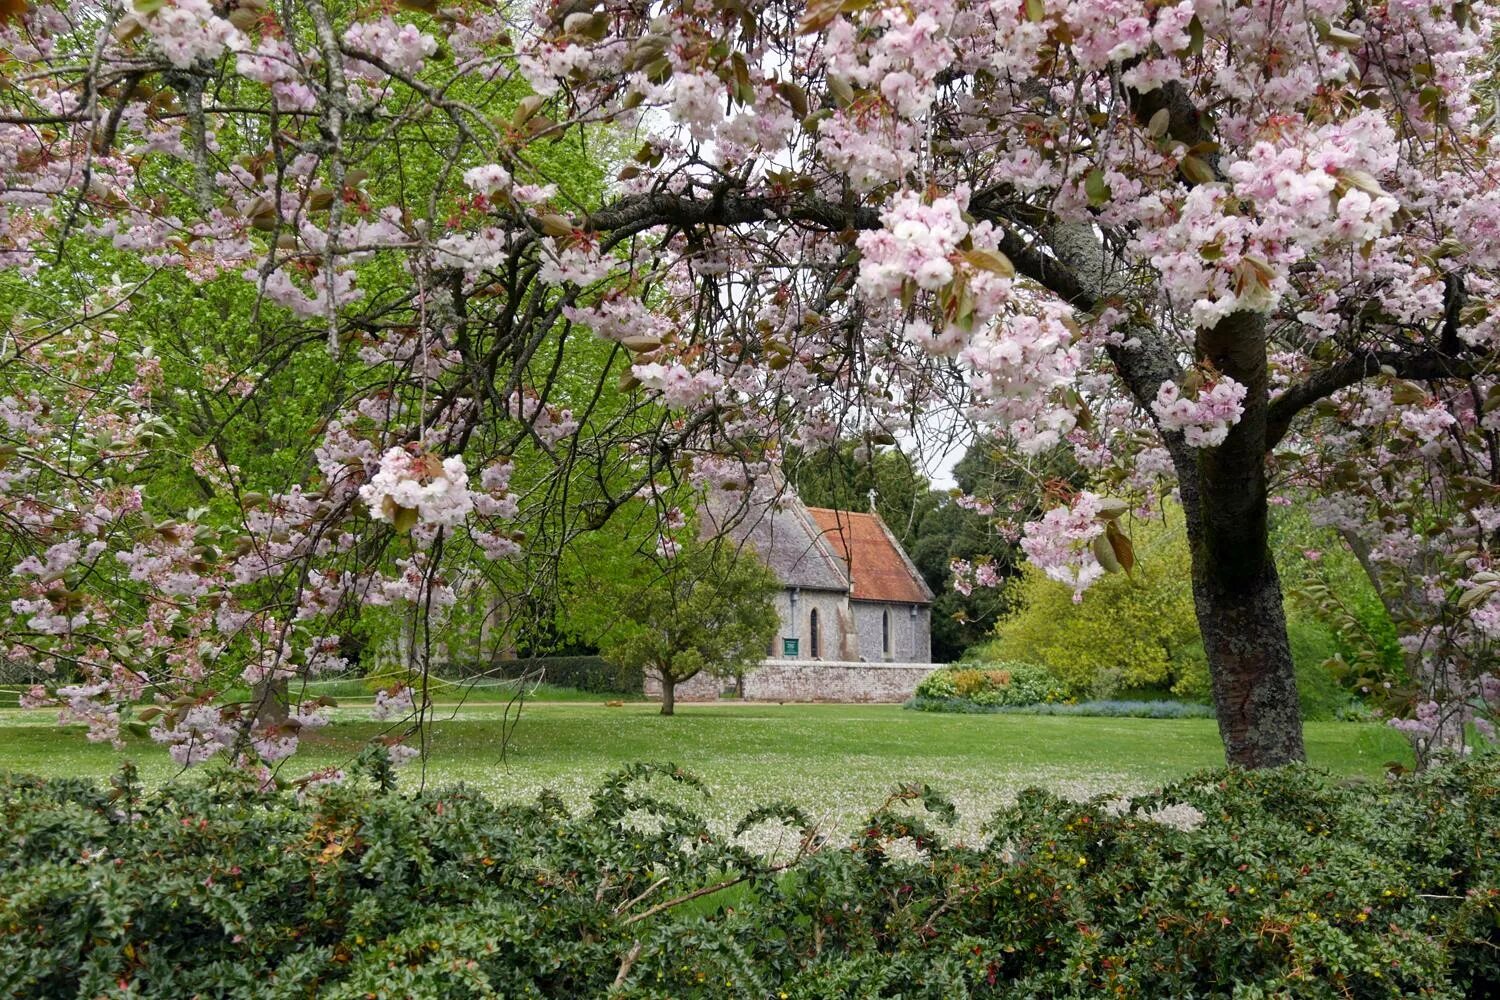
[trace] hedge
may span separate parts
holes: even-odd
[[[1500,990],[1499,767],[1489,755],[1389,783],[1342,785],[1310,769],[1200,773],[1144,798],[1073,803],[1033,789],[996,815],[983,843],[952,845],[939,836],[954,807],[926,786],[905,786],[854,832],[829,838],[793,807],[773,806],[746,816],[746,824],[785,823],[809,853],[784,871],[711,831],[691,802],[694,779],[672,766],[638,765],[609,779],[576,814],[548,795],[531,805],[498,805],[463,787],[400,794],[359,785],[256,796],[230,778],[143,793],[128,770],[106,788],[85,781],[0,777],[0,994],[9,997],[188,997],[831,998],[1232,997],[1474,997]]]
[[[546,682],[558,687],[569,687],[596,693],[641,694],[645,691],[643,670],[617,666],[598,656],[561,656],[484,662],[457,662],[446,664],[438,671],[444,676],[456,679],[466,679],[478,676],[512,679],[540,674]]]

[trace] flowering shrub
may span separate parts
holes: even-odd
[[[926,786],[903,786],[853,834],[827,837],[794,809],[772,806],[749,813],[744,824],[785,823],[793,853],[768,861],[711,832],[692,804],[697,782],[675,767],[637,765],[608,779],[576,815],[547,795],[531,805],[495,805],[461,786],[400,795],[345,785],[269,796],[250,805],[233,786],[238,776],[145,794],[127,770],[111,783],[0,777],[0,972],[7,996],[475,996],[677,998],[910,998],[1080,996],[1475,997],[1500,989],[1500,859],[1486,847],[1500,832],[1500,767],[1490,754],[1415,777],[1348,787],[1302,767],[1259,772],[1202,772],[1142,798],[1075,803],[1032,789],[994,817],[987,841],[954,846],[941,835],[954,807]],[[372,759],[365,765],[378,790],[391,779]]]
[[[915,696],[920,699],[958,699],[970,701],[981,706],[1023,706],[1059,700],[1064,696],[1063,685],[1044,667],[1024,662],[1000,662],[974,666],[961,664],[939,670],[927,676],[916,688]]]

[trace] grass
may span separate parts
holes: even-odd
[[[546,787],[579,805],[605,774],[638,760],[672,761],[704,778],[714,797],[708,808],[717,825],[729,826],[753,805],[774,800],[793,800],[832,829],[847,829],[881,801],[898,781],[926,781],[953,797],[963,816],[959,834],[971,837],[991,812],[1021,789],[1035,784],[1075,798],[1109,792],[1135,793],[1224,760],[1213,720],[946,714],[906,711],[895,705],[777,705],[740,703],[680,706],[676,717],[661,717],[654,705],[637,702],[608,708],[597,695],[592,702],[531,702],[503,748],[500,721],[504,705],[476,702],[445,711],[431,733],[426,779],[430,783],[469,782],[497,798],[530,798]],[[149,781],[185,780],[160,748],[143,739],[131,739],[123,752],[85,741],[80,730],[56,728],[51,713],[0,709],[0,769],[55,775],[107,775],[125,756],[136,761]],[[1353,723],[1308,723],[1306,731],[1309,762],[1340,777],[1378,778],[1388,760],[1410,761],[1403,738],[1385,726]],[[285,763],[285,773],[292,777],[311,767],[345,763],[383,727],[352,708],[337,710],[334,723],[305,740],[304,751]],[[412,764],[402,780],[412,784],[422,778],[420,765]]]

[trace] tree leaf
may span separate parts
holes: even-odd
[[[415,527],[418,521],[418,511],[413,508],[398,507],[392,519],[393,528],[400,534],[407,534]]]
[[[544,214],[536,218],[546,235],[554,237],[563,237],[571,235],[574,230],[574,225],[567,217],[556,214]]]
[[[1103,170],[1095,167],[1089,171],[1085,178],[1084,187],[1090,206],[1097,207],[1104,205],[1110,200],[1111,192]]]
[[[1122,567],[1116,556],[1112,545],[1106,534],[1095,537],[1091,543],[1091,551],[1104,570],[1111,573],[1120,571]]]
[[[1213,183],[1216,179],[1214,171],[1206,161],[1195,155],[1188,155],[1183,157],[1178,166],[1181,174],[1188,182],[1196,185]]]
[[[545,103],[545,98],[539,95],[533,94],[527,96],[520,101],[512,117],[512,125],[518,129],[522,126],[538,112]]]
[[[1135,558],[1132,544],[1129,538],[1119,527],[1115,521],[1110,521],[1106,528],[1105,536],[1108,540],[1116,560],[1122,569],[1130,576],[1135,564]]]
[[[999,251],[986,248],[976,248],[962,253],[962,259],[975,268],[1007,278],[1013,278],[1017,274],[1014,265],[1006,255]]]
[[[854,102],[855,96],[852,86],[846,78],[836,74],[830,74],[827,79],[828,89],[840,106],[846,107]]]
[[[805,90],[794,82],[784,81],[776,85],[776,91],[787,103],[799,120],[808,116],[809,104]]]
[[[811,34],[820,32],[829,26],[839,14],[842,0],[814,0],[808,7],[797,25],[797,34]]]
[[[1203,52],[1205,43],[1205,29],[1199,18],[1195,15],[1188,24],[1189,44],[1187,50],[1188,55],[1198,55]]]
[[[1100,510],[1096,519],[1107,521],[1112,521],[1120,516],[1130,509],[1130,505],[1126,502],[1117,498],[1105,498],[1100,501]]]

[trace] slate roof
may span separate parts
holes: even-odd
[[[879,515],[807,507],[808,513],[821,531],[824,539],[847,569],[851,580],[850,598],[854,600],[916,604],[931,604],[934,595]]]
[[[749,499],[739,503],[727,502],[708,504],[699,511],[705,536],[724,535],[739,544],[751,546],[784,586],[846,593],[850,589],[845,560],[837,555],[804,505],[787,490],[777,500]]]

